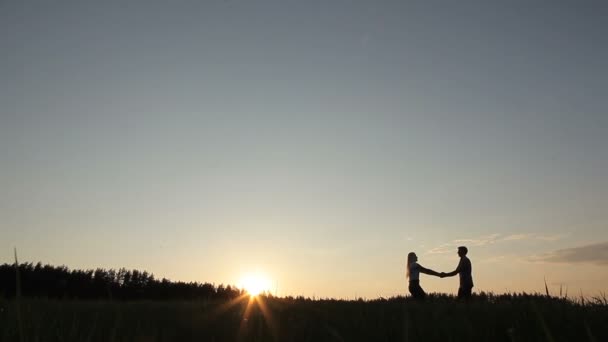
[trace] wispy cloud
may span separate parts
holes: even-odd
[[[498,263],[503,262],[509,258],[511,257],[507,255],[499,255],[499,256],[483,258],[484,259],[479,259],[478,263],[479,262],[484,263]]]
[[[500,234],[493,234],[485,236],[469,239],[457,239],[447,243],[442,244],[427,251],[427,254],[443,254],[447,253],[454,252],[454,247],[463,246],[461,245],[472,246],[482,246],[492,244],[494,244],[500,236]]]
[[[547,235],[535,234],[529,233],[525,234],[515,234],[506,236],[500,239],[503,241],[531,240],[550,241],[556,241],[561,239],[567,236],[569,234],[559,234]]]
[[[504,237],[502,240],[505,241],[507,241],[524,240],[532,238],[535,235],[531,234],[515,234]]]
[[[492,234],[485,236],[481,237],[472,239],[461,239],[453,240],[453,244],[456,245],[463,245],[465,244],[471,246],[482,246],[492,244],[496,242],[500,236],[500,234]]]
[[[561,239],[567,236],[567,234],[557,234],[553,235],[535,235],[536,239],[546,241],[556,241]]]
[[[472,246],[476,247],[490,245],[501,242],[505,242],[529,240],[556,241],[566,236],[565,234],[547,235],[543,235],[531,233],[519,233],[505,236],[498,234],[493,234],[475,238],[459,239],[453,240],[435,247],[427,251],[427,254],[442,254],[454,252],[454,247],[465,245],[466,246]]]
[[[453,250],[454,245],[450,244],[442,244],[442,245],[435,247],[431,249],[426,252],[428,254],[443,254],[448,253]]]
[[[530,257],[528,260],[534,262],[561,263],[590,263],[604,266],[608,266],[608,241],[598,243],[585,245],[577,247],[561,249],[547,253]]]

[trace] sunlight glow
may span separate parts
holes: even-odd
[[[251,274],[243,277],[240,282],[239,286],[244,289],[252,296],[256,296],[263,292],[266,292],[270,290],[270,282],[267,277],[259,274]]]

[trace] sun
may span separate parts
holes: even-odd
[[[250,296],[256,296],[261,293],[266,292],[270,290],[270,281],[266,276],[258,274],[249,274],[242,277],[240,283],[240,287],[245,289]]]

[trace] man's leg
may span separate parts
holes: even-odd
[[[472,287],[460,287],[458,291],[458,298],[461,299],[467,299],[471,298],[472,294]]]

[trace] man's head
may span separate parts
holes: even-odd
[[[463,246],[459,246],[461,247],[458,247],[458,255],[461,257],[463,257],[467,255],[468,251],[467,247]]]

